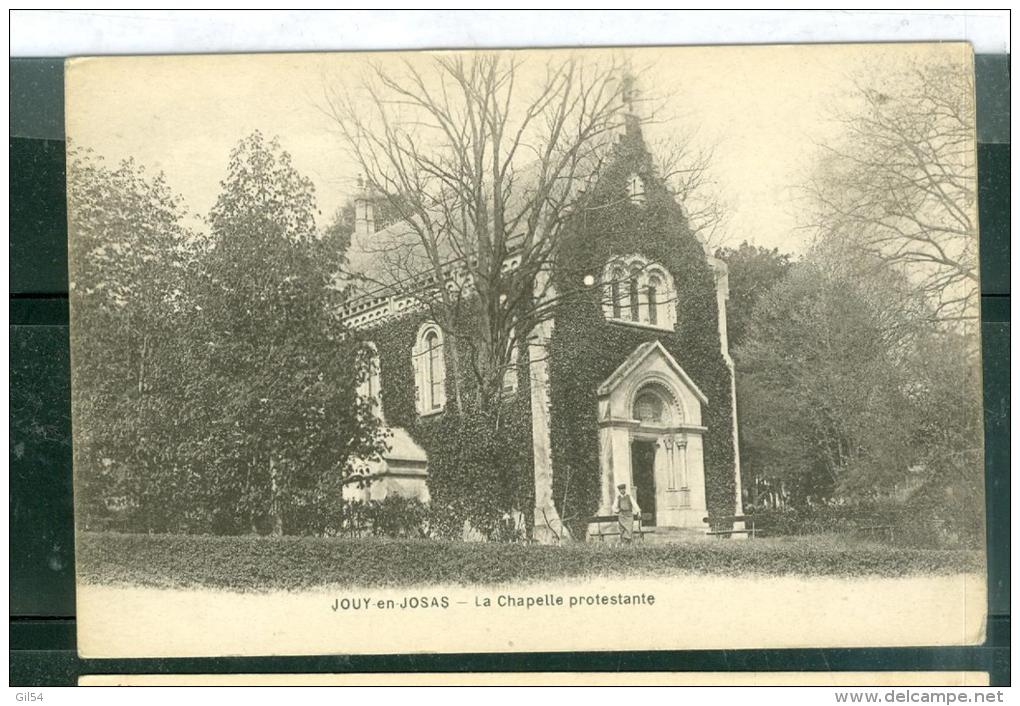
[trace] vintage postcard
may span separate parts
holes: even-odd
[[[944,43],[80,58],[66,64],[72,378],[77,545],[79,651],[87,657],[968,645],[985,639],[986,585],[973,54],[969,45]]]

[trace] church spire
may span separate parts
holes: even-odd
[[[637,80],[629,64],[624,70],[621,82],[621,98],[623,105],[625,135],[631,135],[639,132],[641,120],[638,107],[640,100],[640,90],[637,86]]]

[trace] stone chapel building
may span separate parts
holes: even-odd
[[[577,199],[552,276],[556,290],[579,293],[530,333],[521,351],[521,374],[508,373],[504,386],[529,422],[520,440],[534,471],[534,508],[524,513],[538,539],[562,535],[568,514],[577,526],[592,516],[610,514],[619,482],[632,488],[645,522],[664,535],[706,531],[705,517],[742,515],[734,377],[726,334],[727,268],[690,231],[684,209],[657,173],[637,119],[631,116],[592,186]],[[376,398],[379,412],[392,433],[389,453],[364,465],[372,482],[349,495],[380,500],[390,494],[430,499],[429,456],[438,452],[434,429],[448,409],[452,381],[444,332],[411,297],[390,292],[367,292],[349,302],[343,313],[346,323],[373,343],[373,371],[361,393]],[[351,269],[367,268],[408,230],[398,222],[377,231],[369,199],[356,200],[356,227],[348,257]],[[512,252],[506,266],[514,267]]]

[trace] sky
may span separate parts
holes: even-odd
[[[346,155],[330,120],[323,112],[324,90],[358,78],[371,61],[395,64],[403,57],[425,62],[427,53],[288,54],[127,57],[74,60],[66,76],[67,135],[76,145],[92,148],[110,162],[132,157],[150,172],[163,172],[171,188],[182,195],[191,212],[205,216],[217,198],[233,145],[256,129],[269,137],[277,136],[292,156],[295,167],[315,184],[322,226],[354,190],[358,168]],[[639,89],[652,100],[666,95],[660,121],[644,130],[650,143],[690,134],[696,146],[714,150],[710,170],[718,194],[727,207],[726,244],[736,245],[743,241],[798,254],[808,245],[809,234],[800,228],[798,189],[812,173],[818,144],[840,139],[839,125],[831,119],[834,107],[851,105],[849,76],[867,66],[872,73],[901,60],[947,53],[967,57],[965,45],[886,44],[882,45],[793,45],[587,50],[595,60],[601,53],[626,57],[636,69]],[[537,81],[547,51],[527,50],[521,79]]]

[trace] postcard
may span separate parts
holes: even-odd
[[[985,639],[986,579],[973,52],[965,43],[113,57],[79,58],[66,63],[71,333],[79,651],[85,657],[141,657],[963,645]]]

